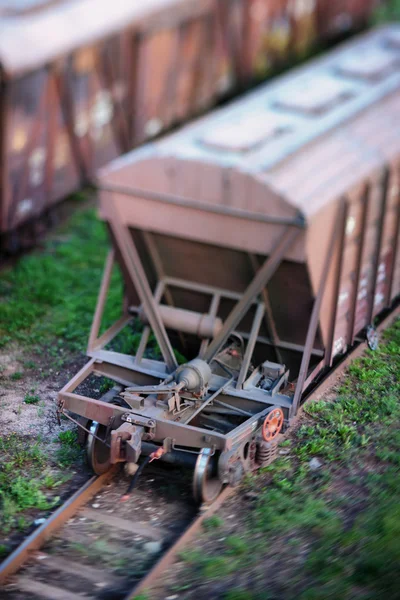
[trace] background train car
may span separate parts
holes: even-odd
[[[392,306],[400,294],[400,139],[396,125],[400,116],[400,26],[391,26],[369,33],[192,124],[116,160],[100,174],[100,214],[109,227],[114,249],[108,257],[88,347],[89,362],[59,394],[60,409],[94,422],[89,439],[89,457],[98,473],[112,462],[136,462],[145,446],[141,442],[152,439],[151,451],[175,453],[199,452],[194,471],[194,490],[200,502],[216,496],[223,483],[237,484],[246,471],[254,470],[270,461],[273,440],[296,414],[306,391],[373,323],[376,316]],[[120,319],[104,333],[100,326],[115,259],[123,272],[126,295]],[[79,387],[92,374],[107,376],[124,387],[123,404],[110,405],[79,394]],[[124,327],[133,326],[136,333],[141,333],[140,344],[124,355],[111,343]],[[159,356],[149,346],[152,332],[158,342]],[[104,445],[102,435],[110,435],[110,452]],[[177,366],[176,349],[185,364]]]
[[[20,236],[5,236],[50,210],[55,203],[94,177],[96,170],[111,159],[180,122],[210,107],[223,97],[248,86],[256,79],[264,77],[286,60],[303,54],[319,39],[339,30],[364,25],[376,2],[349,0],[332,3],[325,0],[155,0],[140,3],[121,0],[47,0],[4,1],[0,2],[0,138],[1,142],[0,229],[4,245],[11,246],[21,240]]]

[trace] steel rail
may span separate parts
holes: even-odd
[[[50,537],[59,529],[74,515],[116,474],[118,467],[114,467],[105,474],[91,479],[49,517],[44,524],[39,527],[6,559],[0,567],[0,585],[4,584],[13,575],[32,557],[34,551],[39,550]],[[221,506],[234,492],[234,488],[226,487],[214,503],[196,515],[180,536],[166,551],[147,574],[130,590],[123,600],[130,600],[145,590],[153,587],[161,575],[175,560],[178,552],[194,538],[205,519],[218,510]],[[367,340],[356,345],[327,375],[313,390],[306,395],[295,418],[291,420],[291,426],[281,438],[287,437],[298,420],[306,404],[319,399],[324,393],[334,385],[351,362],[363,354],[367,346]],[[382,320],[377,329],[379,333],[389,327],[400,315],[400,304]]]

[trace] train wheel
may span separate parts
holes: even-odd
[[[86,446],[87,456],[88,462],[95,474],[100,475],[108,471],[111,465],[110,458],[110,448],[104,443],[96,438],[104,439],[107,431],[107,427],[98,423],[93,421],[90,428],[90,434],[88,434]]]
[[[279,434],[282,428],[284,420],[284,415],[283,410],[279,407],[272,407],[272,408],[265,418],[262,428],[262,436],[265,442],[270,442],[274,440]]]
[[[217,498],[221,491],[223,485],[218,476],[217,461],[213,455],[210,448],[205,448],[200,453],[197,459],[194,471],[193,484],[193,494],[196,502],[199,504],[205,503],[210,504]]]

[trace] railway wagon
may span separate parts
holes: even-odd
[[[216,103],[218,99],[247,86],[256,78],[264,77],[289,56],[301,55],[320,37],[327,37],[340,30],[364,24],[378,0],[342,0],[333,4],[327,0],[155,0],[139,3],[122,0],[0,0],[0,239],[3,247],[16,250],[21,243],[31,244],[35,239],[39,217],[52,209],[57,202],[94,177],[96,169],[118,155]]]
[[[376,316],[393,304],[400,293],[400,140],[397,127],[400,115],[400,25],[379,28],[180,130],[116,160],[99,174],[100,214],[108,225],[114,249],[108,257],[88,347],[89,362],[59,394],[59,411],[79,415],[88,432],[88,454],[94,470],[99,473],[118,460],[135,464],[141,454],[193,465],[193,490],[198,501],[211,501],[225,483],[237,484],[244,474],[268,463],[275,452],[277,435],[293,420],[308,389],[372,324]],[[105,331],[100,328],[114,261],[118,263],[125,281],[125,298],[120,320]],[[123,388],[109,403],[83,395],[81,385],[96,374],[109,377]],[[117,335],[133,325],[141,340],[129,355],[118,352]],[[155,355],[150,336],[157,340],[160,356]]]

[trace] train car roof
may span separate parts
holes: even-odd
[[[197,11],[205,11],[210,4],[209,0],[199,3],[194,0],[68,0],[0,0],[0,63],[6,74],[21,74],[34,69],[81,46],[93,43],[135,23],[140,24],[148,23],[153,18],[168,20],[172,18],[175,10],[190,15]]]
[[[230,202],[229,195],[236,206],[242,201],[241,209],[251,209],[251,189],[263,187],[264,193],[280,200],[284,215],[290,206],[307,218],[366,178],[382,169],[392,160],[400,156],[400,138],[397,131],[400,118],[400,25],[389,25],[362,35],[328,54],[262,86],[257,90],[162,139],[130,153],[103,170],[100,177],[101,185],[118,184],[164,193],[179,190],[179,194],[198,200],[210,201],[199,188],[213,187],[213,183],[218,177],[229,190],[219,202]],[[257,211],[262,212],[258,191]]]

